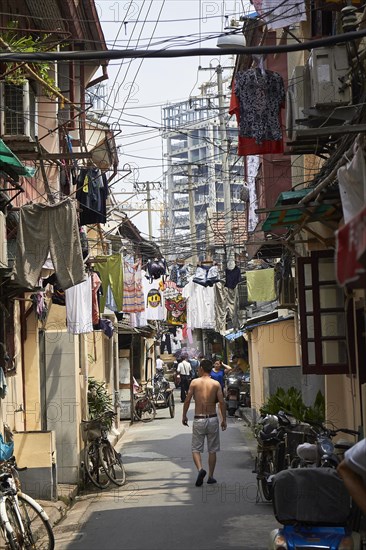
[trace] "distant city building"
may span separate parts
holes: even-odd
[[[165,183],[165,202],[169,206],[163,214],[161,226],[162,248],[166,250],[166,257],[173,259],[192,256],[192,241],[191,234],[192,216],[195,224],[195,232],[198,259],[204,259],[207,252],[206,230],[208,221],[207,212],[217,213],[222,220],[225,215],[222,163],[224,152],[223,147],[228,146],[229,156],[229,178],[231,190],[231,209],[234,220],[240,212],[242,217],[246,207],[240,197],[244,179],[243,161],[237,155],[237,122],[227,114],[226,123],[227,143],[222,143],[220,131],[217,87],[213,93],[207,93],[207,88],[213,86],[202,85],[203,95],[163,107],[162,114],[163,136],[166,162]],[[230,94],[228,90],[225,99],[225,114],[229,111],[228,100]],[[193,199],[190,206],[189,193],[191,187]],[[224,224],[220,227],[224,231]]]

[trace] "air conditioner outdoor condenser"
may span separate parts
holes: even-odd
[[[349,60],[346,45],[341,44],[335,46],[323,48],[319,48],[312,50],[307,65],[307,69],[305,72],[310,76],[311,96],[311,104],[305,106],[314,108],[314,107],[346,105],[350,104],[352,100],[350,87],[344,80],[349,69]],[[306,80],[307,74],[304,75]]]

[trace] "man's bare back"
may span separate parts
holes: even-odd
[[[216,414],[216,404],[223,399],[221,387],[218,382],[206,376],[203,376],[198,379],[195,379],[191,382],[187,398],[193,397],[195,402],[195,415],[212,414]]]

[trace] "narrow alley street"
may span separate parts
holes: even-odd
[[[131,550],[167,548],[177,550],[191,548],[195,550],[238,548],[242,550],[264,550],[267,546],[268,532],[277,525],[269,503],[256,503],[256,479],[252,472],[253,460],[247,443],[252,437],[249,430],[241,419],[228,417],[228,430],[221,433],[221,449],[218,458],[215,476],[219,482],[211,487],[205,483],[199,488],[195,487],[196,472],[193,467],[190,448],[191,443],[192,405],[189,414],[189,428],[185,428],[181,423],[182,406],[180,402],[176,404],[176,416],[172,420],[167,409],[159,410],[156,419],[148,424],[138,423],[127,429],[119,444],[125,462],[128,482],[126,486],[97,493],[82,495],[63,522],[55,528],[56,546],[59,550],[90,550],[97,549],[116,550],[126,549]],[[203,457],[207,465],[207,453]]]

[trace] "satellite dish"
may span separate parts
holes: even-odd
[[[217,47],[222,48],[243,47],[243,49],[246,45],[246,41],[244,36],[242,33],[238,34],[227,33],[219,37],[217,41]]]

